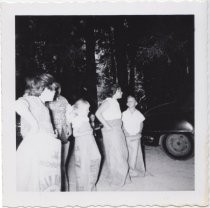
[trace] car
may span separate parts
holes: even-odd
[[[142,140],[144,145],[156,145],[154,146],[160,145],[163,149],[167,155],[174,159],[182,160],[187,159],[194,155],[194,108],[192,104],[180,104],[180,102],[169,102],[171,103],[166,103],[152,108],[145,113],[145,118],[144,125],[142,133],[143,138]]]

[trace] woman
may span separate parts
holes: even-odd
[[[17,191],[34,191],[38,192],[47,191],[60,191],[60,141],[56,139],[57,135],[54,133],[48,108],[45,106],[45,102],[52,101],[55,94],[55,90],[52,85],[54,81],[53,77],[48,74],[42,74],[27,80],[26,86],[27,93],[16,101],[16,111],[21,117],[21,133],[23,137],[23,140],[17,150],[16,170],[17,178]]]
[[[96,113],[97,118],[104,126],[102,130],[104,146],[105,150],[105,155],[108,167],[110,181],[110,185],[117,186],[124,186],[128,172],[128,151],[126,145],[125,137],[123,133],[122,128],[121,112],[119,104],[117,100],[122,98],[122,92],[120,86],[115,84],[111,88],[110,97],[106,98],[106,99],[98,109]]]
[[[53,84],[56,89],[56,93],[53,101],[49,103],[49,108],[51,112],[53,124],[58,134],[58,138],[60,139],[62,143],[61,154],[61,159],[62,181],[62,190],[67,191],[69,190],[69,182],[66,167],[69,164],[66,164],[70,143],[68,139],[72,132],[71,133],[71,128],[70,124],[68,124],[66,116],[67,113],[69,108],[71,108],[71,107],[66,98],[61,95],[61,87],[59,83],[56,82]]]

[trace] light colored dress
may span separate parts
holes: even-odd
[[[30,127],[26,120],[21,117],[21,133],[23,137],[23,140],[17,150],[16,169],[17,191],[33,192],[56,191],[60,191],[61,186],[61,182],[60,163],[61,157],[60,155],[61,145],[59,140],[55,138],[53,129],[50,118],[49,109],[41,101],[38,97],[32,96],[25,96],[16,100],[16,105],[19,105],[19,107],[27,107],[38,123],[39,129],[37,133],[30,134]]]
[[[143,175],[144,177],[145,171],[145,167],[143,159],[141,144],[140,126],[141,124],[145,119],[145,117],[137,110],[131,113],[129,109],[128,109],[122,113],[122,118],[125,136],[126,136],[126,140],[128,148],[129,156],[129,160],[128,158],[130,171],[130,176],[136,176]]]
[[[110,131],[105,128],[102,129],[104,147],[105,149],[105,160],[107,164],[109,173],[108,172],[108,177],[110,185],[117,186],[122,186],[125,184],[128,173],[128,151],[127,149],[125,137],[122,128],[121,112],[120,107],[118,101],[112,98],[107,98],[106,100],[109,104],[109,105],[108,109],[104,112],[103,111],[102,115],[106,121],[112,128]]]
[[[90,125],[88,117],[84,116],[76,116],[76,117],[72,119],[73,130],[73,134],[75,138],[74,157],[75,168],[76,178],[76,191],[95,191],[96,189],[96,184],[98,177],[101,159],[101,156],[98,149],[95,139],[93,135],[93,131]],[[72,191],[71,185],[70,183],[70,188]],[[71,177],[70,180],[72,180]]]

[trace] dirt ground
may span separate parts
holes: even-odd
[[[146,146],[145,147],[146,174],[144,177],[134,177],[131,182],[129,182],[122,187],[117,189],[110,187],[104,176],[106,169],[104,168],[97,185],[97,191],[187,191],[194,190],[194,157],[184,161],[175,160],[170,158],[164,153],[160,147]]]

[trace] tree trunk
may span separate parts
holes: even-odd
[[[120,86],[121,86],[123,91],[127,91],[128,87],[128,78],[127,63],[126,52],[126,48],[125,31],[123,23],[124,19],[119,20],[115,26],[114,35],[115,33],[115,51],[117,66],[117,72],[118,82]]]
[[[135,89],[135,69],[132,63],[131,64],[130,68],[130,72],[129,87],[129,91],[132,93],[134,93]]]
[[[129,67],[130,69],[129,84],[129,91],[130,93],[134,93],[135,89],[135,66],[136,68],[135,64],[136,50],[137,49],[133,46],[129,48],[128,53],[128,57],[130,61]]]
[[[86,43],[86,61],[87,69],[86,74],[87,72],[86,80],[87,94],[87,98],[90,103],[91,107],[91,110],[94,112],[97,108],[97,87],[96,89],[97,83],[96,71],[95,56],[95,46],[94,27],[94,20],[91,16],[87,21],[86,36],[85,35]]]

